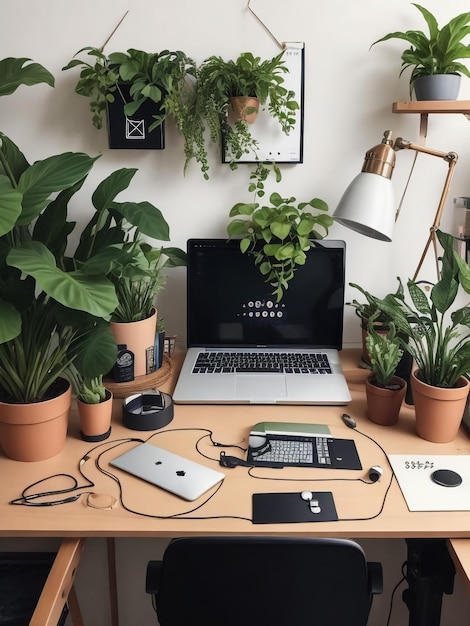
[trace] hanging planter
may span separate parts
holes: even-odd
[[[161,105],[149,100],[144,101],[133,115],[126,115],[125,105],[131,103],[130,89],[132,85],[124,83],[118,83],[114,101],[107,103],[107,124],[109,144],[109,149],[149,149],[160,150],[165,148],[165,122],[163,121],[150,131],[151,126],[155,121],[155,116],[161,114]]]
[[[258,98],[246,96],[236,96],[230,98],[231,110],[231,115],[236,119],[241,119],[250,125],[256,121],[259,111],[260,102]]]

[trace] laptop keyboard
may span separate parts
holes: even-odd
[[[323,436],[287,438],[282,437],[274,438],[271,436],[268,440],[266,446],[259,450],[250,451],[249,460],[255,461],[256,465],[269,464],[281,464],[287,466],[310,466],[327,467],[331,465],[330,453],[327,438]]]
[[[215,352],[200,352],[192,371],[198,374],[225,373],[257,373],[314,374],[331,374],[332,370],[326,354],[318,353],[282,352],[278,353],[272,352],[243,352],[239,353],[231,352]]]

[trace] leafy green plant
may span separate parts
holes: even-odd
[[[400,346],[400,342],[396,334],[394,323],[390,323],[389,329],[386,334],[378,333],[374,330],[373,319],[369,325],[366,340],[367,349],[370,357],[371,377],[372,384],[384,388],[390,388],[391,383],[396,371],[398,365],[403,354],[403,350]]]
[[[346,305],[353,307],[356,315],[361,319],[361,325],[365,330],[368,326],[369,320],[373,320],[375,325],[387,329],[389,326],[391,320],[389,316],[381,310],[378,303],[379,299],[359,285],[354,283],[349,283],[350,286],[358,290],[365,297],[365,302],[360,302],[354,298],[351,302],[346,302]]]
[[[271,59],[263,60],[249,52],[242,52],[236,60],[225,60],[219,56],[212,56],[204,60],[197,70],[195,116],[199,123],[197,127],[198,132],[194,137],[193,145],[201,149],[201,136],[199,130],[207,128],[211,141],[219,146],[223,146],[232,159],[229,165],[235,170],[237,166],[236,161],[250,152],[256,160],[258,144],[251,134],[248,123],[243,119],[238,119],[233,122],[229,121],[230,98],[237,96],[253,96],[259,99],[261,105],[266,106],[271,116],[278,121],[284,133],[289,134],[296,122],[295,113],[300,108],[293,91],[284,88],[284,75],[288,70],[283,59],[284,51]]]
[[[470,57],[470,46],[461,42],[470,32],[470,11],[460,14],[452,19],[440,29],[436,19],[432,13],[421,5],[412,3],[424,17],[428,28],[428,35],[420,30],[415,30],[391,32],[373,43],[371,47],[378,43],[393,39],[400,39],[409,43],[410,47],[404,50],[401,56],[402,64],[400,75],[409,67],[413,67],[410,79],[410,95],[415,80],[423,76],[438,74],[458,73],[470,77],[469,69],[459,61]]]
[[[45,158],[30,164],[16,145],[5,135],[0,133],[0,395],[4,399],[23,403],[42,400],[57,379],[73,364],[82,375],[91,378],[107,373],[115,363],[117,351],[115,340],[109,328],[109,318],[118,305],[115,287],[109,276],[117,269],[137,261],[128,249],[131,230],[145,237],[169,240],[168,225],[159,210],[148,202],[115,202],[116,196],[127,188],[136,171],[124,169],[114,172],[98,185],[91,199],[95,212],[81,233],[79,243],[73,255],[67,252],[69,235],[75,230],[76,223],[67,220],[68,202],[80,190],[97,158],[81,153],[66,153]],[[7,59],[0,62],[0,93],[9,94],[22,84],[51,83],[51,75],[38,64],[31,64],[25,76],[23,59]]]
[[[172,116],[180,131],[185,135],[187,128],[191,127],[191,121],[187,119],[191,112],[191,103],[194,96],[194,86],[190,83],[196,79],[196,67],[194,61],[181,51],[165,51],[150,53],[132,48],[124,52],[117,52],[107,55],[100,49],[93,47],[85,47],[78,51],[75,56],[86,53],[86,58],[73,58],[63,69],[81,68],[80,76],[75,88],[76,93],[89,98],[93,124],[98,128],[103,127],[103,115],[108,104],[120,97],[120,83],[130,84],[130,93],[131,101],[124,104],[124,111],[127,116],[133,116],[144,102],[151,101],[155,104],[154,122],[148,127],[151,132],[168,117]]]
[[[233,219],[227,227],[228,237],[240,237],[240,252],[250,254],[267,282],[274,287],[273,293],[279,303],[294,276],[297,267],[305,264],[307,251],[312,245],[311,239],[321,239],[328,234],[328,230],[334,220],[327,214],[328,206],[326,202],[318,198],[296,204],[296,197],[283,198],[275,191],[269,197],[270,204],[261,205],[256,201],[256,197],[265,196],[264,181],[269,170],[261,163],[252,175],[249,189],[255,193],[255,203],[238,203],[233,206],[229,215]],[[278,183],[280,179],[280,171],[275,167]],[[320,213],[313,213],[307,208],[315,209]]]
[[[459,378],[470,373],[470,303],[451,311],[461,286],[466,293],[470,293],[470,268],[454,249],[454,238],[449,234],[437,231],[438,239],[444,250],[441,260],[440,279],[435,283],[407,280],[407,296],[400,279],[397,293],[388,295],[379,302],[381,310],[391,317],[397,330],[401,347],[412,355],[417,365],[419,379],[431,386],[448,388],[455,386]]]
[[[172,247],[166,247],[154,248],[143,240],[139,233],[134,232],[132,241],[123,247],[130,255],[122,258],[112,270],[111,279],[115,286],[119,303],[112,315],[112,321],[119,322],[133,322],[148,318],[156,304],[156,296],[166,283],[166,277],[162,272],[168,268],[186,265],[187,261],[185,252],[178,248]]]
[[[103,383],[103,376],[99,375],[91,378],[82,375],[72,363],[65,374],[70,381],[73,389],[78,399],[87,404],[98,404],[107,399],[107,391]]]

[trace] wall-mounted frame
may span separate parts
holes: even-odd
[[[258,160],[263,162],[290,163],[303,163],[303,122],[304,100],[304,67],[305,45],[301,42],[285,43],[284,62],[290,72],[284,74],[284,86],[288,89],[294,91],[300,108],[296,113],[296,123],[289,135],[284,134],[278,122],[267,114],[260,113],[255,123],[250,125],[250,131],[252,135],[258,142],[257,160],[251,153],[235,162],[242,163],[252,163]],[[233,162],[223,146],[222,151],[222,162],[226,163]]]

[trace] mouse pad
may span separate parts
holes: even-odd
[[[338,519],[333,497],[332,492],[312,492],[312,499],[318,501],[318,507],[321,511],[313,513],[310,509],[310,503],[302,499],[300,492],[292,493],[255,493],[252,497],[253,519],[253,524],[267,524],[313,522],[337,521]]]
[[[411,455],[389,455],[389,461],[395,474],[409,511],[470,511],[470,456],[465,454],[459,455]],[[446,486],[433,480],[433,474],[441,470],[449,470],[458,474],[461,482],[453,486]]]

